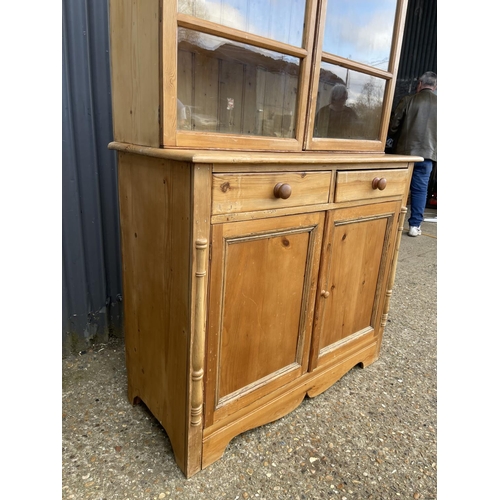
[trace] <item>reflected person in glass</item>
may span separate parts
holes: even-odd
[[[314,136],[325,138],[353,138],[358,117],[355,111],[350,107],[346,106],[346,102],[348,98],[348,91],[344,84],[338,83],[333,87],[330,100],[330,104],[321,108],[318,112],[315,119],[315,125]]]

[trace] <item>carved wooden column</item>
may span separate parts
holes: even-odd
[[[205,256],[208,244],[205,238],[196,240],[196,285],[195,308],[195,325],[193,343],[192,372],[191,417],[191,426],[197,426],[202,423],[203,397],[203,389],[205,334],[205,319],[206,315],[205,306],[205,278],[207,273],[204,266],[206,261]]]

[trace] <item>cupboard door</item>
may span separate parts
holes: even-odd
[[[206,385],[205,428],[307,372],[314,303],[324,222],[324,212],[267,219],[213,225],[210,273],[209,318],[206,364]]]
[[[333,362],[340,362],[357,350],[376,343],[380,332],[381,317],[397,231],[397,219],[395,214],[399,214],[400,201],[334,210],[328,212],[317,296],[317,313],[315,321],[311,355],[311,369]]]

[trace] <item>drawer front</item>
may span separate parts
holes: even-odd
[[[389,170],[374,170],[352,171],[338,171],[335,192],[335,197],[334,201],[338,203],[358,200],[373,199],[392,196],[403,195],[409,180],[409,169],[391,169]]]
[[[331,171],[319,171],[317,172],[289,172],[226,174],[222,173],[213,175],[212,192],[212,215],[275,209],[318,204],[328,203],[331,180]]]

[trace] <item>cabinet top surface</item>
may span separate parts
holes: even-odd
[[[129,153],[173,160],[195,163],[203,163],[246,164],[320,164],[325,163],[336,164],[385,163],[402,163],[423,161],[423,157],[415,156],[396,155],[381,153],[357,153],[319,152],[263,152],[241,151],[198,150],[184,149],[169,149],[141,146],[120,142],[112,142],[108,145],[108,149]]]

